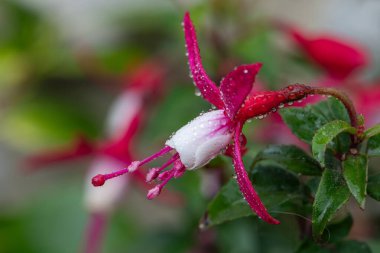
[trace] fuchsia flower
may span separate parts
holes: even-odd
[[[380,114],[377,112],[380,105],[380,89],[379,83],[371,83],[361,80],[353,80],[356,71],[367,67],[370,61],[367,51],[355,43],[330,36],[316,37],[312,39],[307,37],[299,31],[293,28],[287,26],[283,26],[288,33],[297,44],[304,52],[309,59],[314,62],[325,71],[328,78],[333,80],[325,82],[320,82],[320,85],[339,86],[343,86],[352,98],[357,110],[365,116],[366,122],[369,126],[376,124],[380,121]],[[315,97],[315,101],[320,100]]]
[[[309,87],[301,85],[293,85],[278,91],[270,91],[258,92],[250,95],[256,75],[261,67],[260,63],[239,66],[222,79],[219,87],[211,80],[203,68],[194,27],[188,13],[186,13],[183,22],[188,59],[191,75],[203,98],[217,108],[202,114],[180,129],[165,143],[165,147],[155,154],[140,161],[132,162],[129,167],[113,173],[96,175],[92,180],[93,186],[102,186],[106,180],[131,172],[159,157],[172,152],[171,156],[161,167],[151,169],[147,175],[147,181],[150,182],[157,179],[159,183],[148,192],[147,199],[156,198],[170,179],[182,176],[185,171],[198,168],[206,164],[217,155],[231,149],[237,182],[244,197],[252,209],[260,218],[269,223],[278,224],[279,222],[268,213],[252,185],[242,162],[242,154],[244,138],[242,127],[247,120],[254,117],[261,118],[265,117],[268,113],[275,112],[277,108],[281,108],[287,103],[302,99],[308,95]],[[169,171],[165,169],[172,165]]]
[[[131,174],[132,178],[117,178],[114,183],[101,188],[94,188],[88,182],[93,175],[104,171],[104,168],[112,169],[111,168],[128,166],[132,161],[131,143],[143,119],[145,112],[146,99],[148,99],[162,87],[164,74],[163,68],[156,62],[147,62],[135,70],[122,81],[129,84],[122,93],[116,100],[110,110],[106,123],[107,140],[97,145],[93,144],[82,137],[78,138],[75,145],[71,149],[65,150],[60,150],[33,156],[28,159],[27,163],[30,168],[38,168],[55,163],[66,161],[82,157],[88,155],[93,155],[93,161],[87,173],[84,201],[87,209],[91,215],[87,233],[87,237],[86,252],[93,253],[99,250],[102,235],[105,229],[107,214],[111,212],[115,207],[123,192],[131,181],[143,182],[145,187],[145,177],[139,170],[135,173]]]
[[[322,68],[329,76],[333,80],[337,82],[344,80],[357,70],[366,66],[369,61],[366,51],[355,43],[330,36],[331,35],[309,38],[296,29],[285,25],[281,25],[285,30],[297,44],[306,54],[309,58]]]

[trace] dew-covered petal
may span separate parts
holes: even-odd
[[[220,92],[218,88],[214,82],[210,79],[204,69],[201,61],[200,52],[198,45],[195,29],[188,12],[185,15],[183,22],[185,37],[186,48],[187,52],[188,62],[191,74],[195,84],[199,90],[203,98],[220,109],[223,108],[223,102],[221,99]]]
[[[274,224],[279,224],[280,222],[272,217],[267,211],[265,207],[254,189],[246,171],[242,160],[240,147],[240,143],[239,139],[241,134],[241,126],[239,122],[235,132],[234,140],[233,161],[236,175],[236,179],[238,183],[241,192],[251,208],[260,218],[269,223]]]
[[[215,110],[200,115],[192,121],[178,130],[166,143],[166,145],[171,147],[177,151],[180,157],[181,162],[186,166],[186,169],[195,169],[211,159],[228,145],[227,139],[231,140],[230,125],[230,121],[228,117],[224,115],[224,110]],[[197,153],[200,148],[204,152],[203,154]],[[204,146],[207,142],[210,146]],[[224,146],[221,144],[227,144]]]
[[[233,119],[236,114],[239,110],[242,105],[250,92],[251,92],[255,78],[262,64],[258,63],[247,65],[242,65],[236,68],[232,71],[221,81],[220,90],[222,95],[222,99],[225,105],[225,108],[229,117]]]
[[[195,164],[199,167],[200,167],[208,163],[208,162],[219,154],[226,149],[227,145],[231,142],[231,134],[227,134],[223,135],[217,136],[206,141],[200,145],[196,151],[195,156]]]

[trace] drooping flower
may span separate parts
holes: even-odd
[[[310,59],[327,73],[331,81],[335,81],[334,83],[340,82],[345,80],[357,70],[365,67],[368,65],[369,61],[367,52],[360,46],[356,43],[329,35],[314,37],[308,37],[296,28],[282,24],[281,27],[285,29],[285,30],[299,47]]]
[[[269,223],[276,224],[280,222],[269,214],[253,187],[242,162],[242,153],[244,138],[242,127],[247,120],[254,117],[261,118],[283,106],[287,103],[302,99],[308,95],[309,87],[302,85],[292,85],[278,91],[268,91],[260,92],[250,95],[256,75],[261,67],[260,63],[239,66],[229,73],[221,82],[219,87],[210,79],[202,65],[195,29],[188,13],[186,12],[183,23],[187,53],[191,75],[203,98],[212,104],[217,109],[202,114],[177,131],[165,144],[159,152],[140,161],[132,162],[129,167],[109,174],[99,174],[93,177],[92,182],[94,186],[102,186],[106,180],[131,172],[159,157],[172,152],[171,156],[160,168],[152,168],[147,175],[147,182],[157,179],[159,183],[148,192],[147,198],[151,199],[158,196],[170,179],[180,177],[187,170],[191,170],[201,167],[219,154],[232,149],[232,157],[238,184],[243,195],[251,208],[260,218]],[[172,166],[169,170],[164,170],[170,166]]]
[[[85,252],[90,253],[98,252],[101,245],[101,239],[105,229],[107,215],[112,212],[130,182],[142,182],[146,188],[145,181],[145,177],[139,170],[131,174],[131,177],[120,178],[116,179],[114,183],[101,188],[93,188],[89,182],[90,178],[95,174],[103,172],[105,168],[111,168],[128,166],[133,160],[133,155],[130,148],[132,142],[144,118],[146,107],[146,99],[152,99],[154,94],[163,86],[164,71],[163,67],[155,61],[150,61],[143,64],[124,77],[122,82],[127,84],[120,95],[115,101],[111,107],[107,117],[105,129],[107,138],[97,145],[80,136],[72,148],[65,150],[52,151],[32,156],[26,161],[29,168],[34,169],[60,162],[68,161],[90,155],[94,156],[87,172],[84,196],[84,203],[86,208],[90,214],[90,219],[86,233],[86,239]]]

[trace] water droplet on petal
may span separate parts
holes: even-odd
[[[293,102],[288,102],[288,105],[293,105]]]
[[[278,106],[278,108],[283,108],[284,106],[283,102],[282,104],[281,102]]]

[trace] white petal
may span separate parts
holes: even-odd
[[[187,169],[193,169],[206,163],[222,150],[228,143],[231,137],[227,124],[229,120],[224,114],[224,110],[215,110],[206,113],[199,116],[177,131],[166,143],[166,145],[172,147],[179,153],[181,161],[185,165]],[[207,153],[197,155],[197,151],[200,147]],[[207,144],[207,146],[202,146]]]
[[[195,158],[195,165],[193,166],[200,167],[206,164],[212,159],[223,151],[227,146],[230,142],[232,137],[232,134],[228,134],[219,136],[216,137],[208,140],[200,145],[196,151]],[[193,168],[187,168],[190,169],[195,169]]]
[[[101,156],[94,160],[93,164],[87,175],[85,185],[85,205],[87,209],[91,212],[100,212],[102,213],[110,211],[114,208],[121,196],[123,195],[124,191],[128,184],[129,177],[125,176],[119,177],[112,179],[112,182],[107,182],[102,186],[98,187],[94,187],[91,183],[91,178],[98,174],[103,174],[112,172],[116,169],[126,167],[122,163],[115,159],[108,157]]]
[[[108,116],[106,128],[107,133],[110,138],[117,138],[125,132],[130,125],[133,119],[139,112],[142,106],[141,94],[137,92],[133,91],[128,91],[119,96],[116,100],[111,107],[110,112]]]

